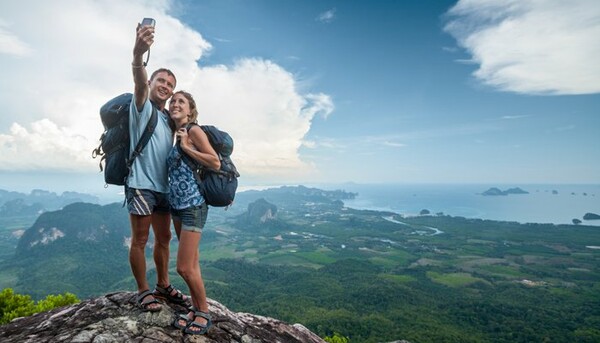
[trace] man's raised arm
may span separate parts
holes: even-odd
[[[134,91],[134,96],[136,107],[140,112],[148,96],[149,91],[148,78],[143,59],[143,55],[148,51],[153,43],[154,37],[154,27],[150,26],[142,26],[138,24],[136,31],[136,39],[133,51],[132,72],[135,86]]]

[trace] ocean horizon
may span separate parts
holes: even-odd
[[[345,206],[351,208],[394,212],[406,216],[418,215],[423,210],[427,210],[432,214],[442,213],[446,215],[472,218],[530,223],[573,224],[573,219],[580,219],[583,225],[600,226],[600,220],[584,220],[583,216],[587,213],[600,214],[600,185],[592,184],[562,184],[558,185],[546,184],[426,184],[357,184],[349,183],[337,185],[321,185],[316,187],[330,190],[337,189],[357,193],[356,199],[344,200]],[[491,187],[504,191],[511,188],[520,188],[529,193],[498,196],[481,195]]]

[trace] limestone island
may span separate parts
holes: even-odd
[[[600,215],[593,213],[586,213],[583,217],[584,220],[598,220],[600,219]]]
[[[511,194],[528,194],[530,193],[518,187],[508,189],[503,191],[498,188],[494,187],[492,187],[485,191],[485,192],[481,193],[481,195],[488,196],[505,196]]]

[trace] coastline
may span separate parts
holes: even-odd
[[[420,211],[426,209],[433,215],[440,214],[476,219],[482,219],[523,223],[546,223],[558,225],[563,224],[573,225],[572,219],[578,219],[582,221],[581,225],[600,226],[600,220],[582,220],[585,213],[600,213],[600,185],[500,185],[449,185],[445,184],[403,185],[361,185],[353,184],[338,188],[358,193],[357,198],[350,200],[344,200],[344,206],[351,208],[393,212],[406,216],[419,215]],[[519,186],[529,194],[512,194],[504,196],[485,196],[480,194],[492,187],[504,189]]]

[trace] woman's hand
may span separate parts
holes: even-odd
[[[176,132],[176,136],[177,138],[182,140],[182,144],[183,144],[183,140],[187,139],[188,137],[187,129],[184,127],[179,129]]]
[[[176,138],[179,139],[181,146],[184,151],[196,150],[192,143],[191,143],[189,138],[187,129],[185,127],[178,129],[176,132]]]

